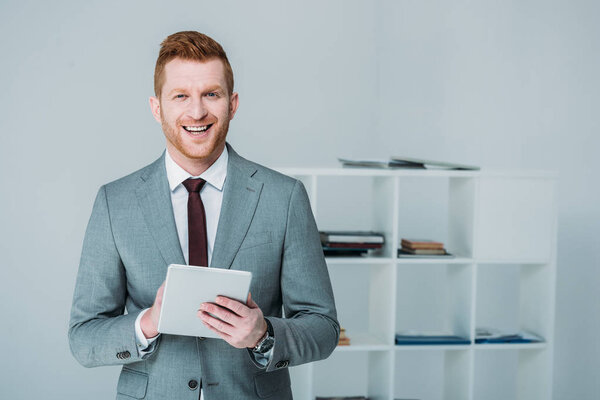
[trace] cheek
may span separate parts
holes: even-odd
[[[179,122],[179,116],[176,112],[172,111],[169,111],[163,114],[163,121],[164,123],[168,123],[169,125],[173,125],[177,123],[178,120]]]
[[[220,119],[224,121],[228,121],[232,118],[230,118],[231,114],[231,109],[230,111],[229,106],[224,107],[220,108],[219,113],[219,119]]]

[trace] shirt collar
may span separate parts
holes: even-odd
[[[168,182],[172,192],[184,181],[189,178],[203,178],[206,182],[220,191],[222,191],[227,172],[228,156],[228,151],[226,146],[217,160],[205,171],[199,176],[193,176],[177,164],[171,157],[167,149],[165,153],[165,162]]]

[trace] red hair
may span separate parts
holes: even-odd
[[[219,59],[223,62],[225,71],[225,77],[228,88],[229,94],[233,93],[234,82],[232,69],[225,52],[220,44],[208,36],[195,31],[182,31],[170,35],[162,42],[156,63],[154,77],[154,87],[155,95],[160,99],[164,78],[163,70],[166,64],[170,61],[176,58],[195,61],[204,62],[214,59]]]

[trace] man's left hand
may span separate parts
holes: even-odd
[[[237,348],[253,348],[264,335],[267,330],[267,325],[262,312],[258,306],[252,299],[249,293],[246,305],[237,301],[226,297],[220,296],[216,298],[215,303],[203,303],[200,307],[198,315],[206,326],[231,345]],[[212,314],[218,318],[209,315]]]

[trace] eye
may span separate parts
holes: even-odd
[[[184,94],[178,94],[173,97],[176,99],[184,99],[188,96]]]
[[[215,92],[210,92],[206,94],[207,97],[214,98],[218,97],[218,94]]]

